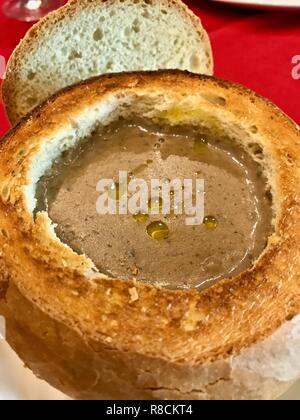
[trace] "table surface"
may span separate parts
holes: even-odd
[[[300,13],[294,12],[267,12],[234,8],[204,0],[200,1],[185,1],[201,17],[203,24],[209,33],[213,48],[215,60],[215,76],[241,83],[272,101],[300,125],[300,79],[292,78],[297,72],[293,63],[293,57],[299,56],[300,63],[300,27],[299,23]],[[30,26],[30,24],[14,21],[6,18],[0,10],[0,55],[8,59],[12,51]],[[9,125],[4,113],[2,103],[0,103],[0,136],[7,132]],[[287,398],[300,399],[300,390],[298,385]],[[0,0],[1,7],[4,0]],[[300,78],[300,68],[298,73]]]
[[[246,5],[262,6],[263,8],[274,7],[281,7],[279,8],[288,7],[300,7],[300,0],[211,0],[226,3],[232,3],[240,5]]]

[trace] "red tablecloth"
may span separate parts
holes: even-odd
[[[188,5],[202,18],[203,23],[210,35],[213,47],[215,59],[215,74],[220,77],[244,84],[270,99],[274,102],[300,124],[300,80],[292,78],[292,69],[296,66],[292,62],[292,58],[300,54],[300,13],[270,12],[249,11],[216,5],[204,0],[198,1],[187,0]],[[30,25],[7,19],[0,11],[0,54],[7,59],[14,48]],[[0,104],[0,136],[10,128]]]

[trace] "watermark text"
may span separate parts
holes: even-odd
[[[116,214],[123,215],[130,214],[135,215],[141,212],[153,215],[157,215],[161,214],[165,216],[170,214],[186,216],[185,221],[186,225],[198,225],[202,224],[204,217],[204,179],[175,179],[171,180],[166,178],[160,179],[151,179],[150,182],[140,178],[131,179],[126,171],[119,171],[119,178],[117,182],[112,179],[101,179],[97,185],[97,190],[100,194],[97,200],[96,207],[97,213],[102,215],[111,214]]]
[[[293,67],[292,70],[292,78],[295,80],[300,80],[300,55],[295,55],[294,57],[293,55],[292,62]]]
[[[2,81],[5,77],[6,67],[6,61],[4,56],[0,55],[0,78]]]

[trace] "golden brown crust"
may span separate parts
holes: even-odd
[[[95,1],[87,0],[70,0],[66,5],[55,11],[47,15],[31,28],[16,48],[9,60],[7,64],[6,75],[5,79],[2,85],[2,97],[6,113],[10,122],[14,125],[23,116],[18,111],[17,94],[21,82],[20,75],[20,69],[22,69],[22,64],[27,55],[38,47],[38,42],[42,42],[43,38],[48,36],[49,30],[58,23],[66,19],[71,19],[73,15],[87,8],[94,7],[101,7],[101,4],[109,5],[117,2],[120,0],[99,0]],[[168,4],[172,5],[184,15],[190,22],[202,41],[208,58],[208,63],[207,74],[213,75],[213,60],[212,51],[209,38],[206,32],[202,27],[200,19],[180,0],[163,0]],[[139,0],[142,4],[145,0]]]
[[[295,380],[281,380],[275,376],[262,375],[259,369],[250,371],[240,368],[234,369],[231,359],[220,361],[205,365],[193,365],[169,362],[129,352],[116,352],[106,345],[93,341],[87,342],[73,330],[51,318],[23,296],[12,283],[6,295],[5,303],[0,301],[0,309],[7,321],[7,339],[12,347],[27,365],[37,376],[46,380],[52,385],[71,397],[79,399],[196,399],[200,400],[217,399],[273,399],[283,394]],[[281,352],[282,348],[272,342],[272,350]]]
[[[109,75],[95,78],[65,90],[38,108],[3,139],[0,148],[2,158],[0,166],[0,217],[1,229],[0,242],[5,266],[10,278],[10,287],[16,288],[33,306],[47,314],[53,321],[64,325],[85,342],[93,342],[95,347],[111,349],[117,355],[136,355],[136,360],[158,360],[164,363],[194,367],[238,354],[245,348],[269,336],[279,327],[300,312],[300,186],[300,135],[299,128],[273,105],[246,89],[222,80],[174,71]],[[271,159],[274,172],[273,179],[277,212],[275,232],[264,254],[253,268],[235,278],[224,280],[205,291],[190,290],[172,291],[149,285],[121,280],[100,278],[92,281],[86,274],[86,269],[92,267],[91,261],[72,252],[47,232],[47,220],[41,216],[34,220],[24,194],[24,186],[29,184],[31,160],[45,141],[57,135],[59,129],[64,127],[87,107],[103,103],[123,92],[147,95],[151,92],[166,94],[176,105],[179,97],[213,94],[225,99],[224,103],[210,105],[251,130],[255,125],[259,137]],[[138,300],[131,302],[131,287],[137,288]]]

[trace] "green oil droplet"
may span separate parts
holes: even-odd
[[[148,165],[147,163],[143,163],[138,166],[131,172],[132,176],[132,177],[137,175],[147,169]]]
[[[161,197],[156,197],[158,198],[150,199],[149,198],[148,205],[149,209],[152,211],[157,211],[161,210],[163,205],[163,201]]]
[[[149,215],[147,213],[143,212],[138,212],[140,213],[137,213],[133,216],[135,220],[142,223],[143,222],[147,222],[149,218]]]
[[[117,201],[119,201],[120,197],[120,187],[119,183],[114,183],[109,187],[108,196],[111,198]]]
[[[212,230],[217,228],[218,224],[218,223],[217,219],[213,216],[206,216],[203,221],[203,223],[206,227],[208,229]]]
[[[206,140],[204,138],[200,137],[198,139],[197,137],[194,141],[193,148],[194,146],[194,151],[198,153],[202,153],[206,151],[208,146],[208,144]]]
[[[161,183],[163,184],[167,184],[171,182],[172,181],[168,178],[164,177],[161,179]]]
[[[154,221],[156,222],[152,222],[147,228],[147,232],[150,237],[155,240],[163,240],[169,237],[169,230],[168,226],[164,223],[160,221]]]
[[[175,208],[173,208],[169,211],[171,212],[164,217],[167,219],[176,219],[180,217],[180,214],[178,214],[175,212]]]

